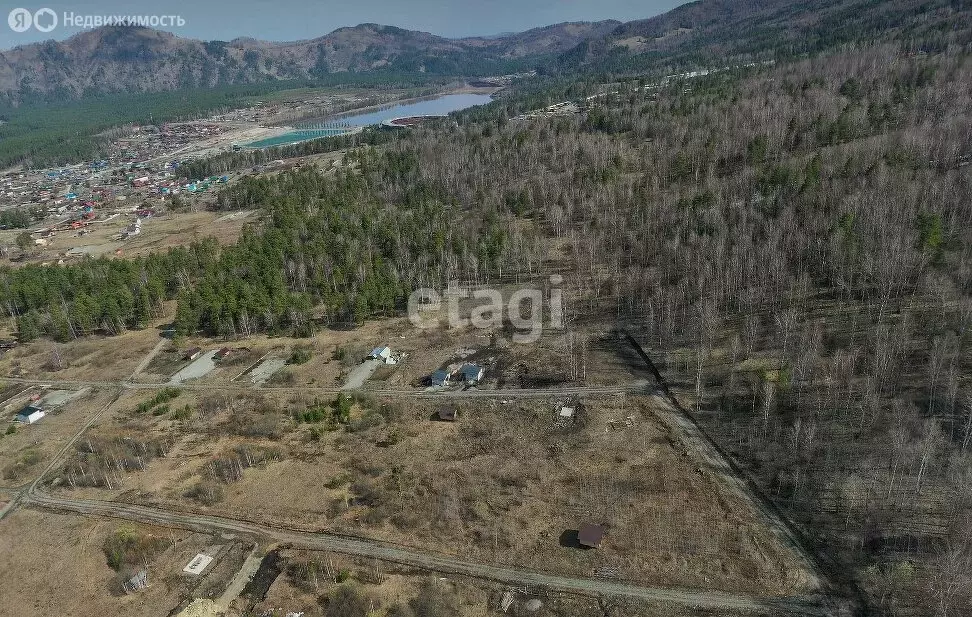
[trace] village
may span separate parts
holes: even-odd
[[[123,254],[126,241],[140,235],[146,220],[172,212],[174,197],[183,201],[174,204],[183,209],[196,209],[198,199],[214,187],[229,182],[229,175],[192,180],[179,173],[180,165],[190,159],[178,154],[189,149],[203,146],[220,139],[224,129],[215,124],[204,122],[153,127],[139,126],[131,128],[130,133],[111,142],[111,155],[107,158],[55,169],[7,171],[0,179],[0,210],[28,213],[30,222],[22,227],[0,230],[0,251],[14,263],[63,263],[86,255]]]

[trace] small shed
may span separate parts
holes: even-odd
[[[453,422],[457,420],[459,411],[458,407],[450,405],[446,405],[438,408],[438,416],[439,420],[444,421]]]
[[[45,417],[46,413],[44,410],[37,406],[33,405],[29,405],[15,415],[16,421],[26,424],[32,424]]]
[[[440,369],[432,373],[431,378],[431,382],[432,386],[444,386],[449,385],[451,378],[450,372]]]
[[[605,534],[605,530],[603,525],[585,523],[580,526],[578,533],[578,541],[581,547],[596,548],[600,546]]]
[[[227,357],[232,353],[231,349],[227,347],[222,347],[214,356],[214,360],[219,361],[223,360]]]
[[[186,351],[184,355],[184,360],[194,360],[200,356],[202,352],[201,348],[195,347]]]

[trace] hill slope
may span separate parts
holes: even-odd
[[[448,39],[427,33],[374,24],[342,28],[316,39],[285,43],[274,43],[242,38],[228,42],[187,39],[168,33],[140,27],[107,27],[84,32],[62,42],[51,41],[22,46],[0,53],[0,92],[15,100],[32,93],[68,97],[119,91],[138,92],[256,82],[271,79],[297,79],[318,77],[330,73],[384,69],[445,74],[478,74],[514,67],[517,60],[564,52],[590,37],[606,36],[619,21],[559,24],[495,38]]]
[[[603,37],[591,37],[558,58],[561,69],[588,66],[616,69],[628,66],[640,68],[657,58],[671,64],[694,65],[776,58],[818,53],[845,44],[895,40],[912,52],[928,52],[944,49],[950,43],[969,45],[970,3],[945,0],[702,0],[684,5],[656,17],[621,24]]]
[[[111,92],[158,91],[277,80],[319,78],[329,74],[383,70],[408,74],[481,75],[545,66],[563,72],[588,69],[641,71],[660,64],[685,66],[786,57],[831,49],[841,44],[894,39],[914,52],[934,51],[952,44],[969,45],[969,2],[945,0],[745,0],[699,0],[653,18],[622,23],[615,21],[562,23],[508,35],[454,39],[372,23],[339,29],[312,40],[278,43],[241,38],[228,42],[187,39],[145,28],[107,27],[81,33],[63,42],[49,41],[0,52],[0,97],[17,102],[31,95],[59,99]]]

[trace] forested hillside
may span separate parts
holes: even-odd
[[[517,122],[477,123],[394,146],[424,161],[422,180],[452,187],[460,202],[503,210],[534,223],[544,239],[569,251],[568,282],[584,297],[571,310],[576,327],[610,318],[635,329],[715,437],[747,466],[768,494],[801,524],[813,544],[866,592],[872,615],[961,615],[972,610],[969,573],[972,560],[972,383],[972,296],[972,57],[961,47],[938,54],[907,54],[891,44],[843,51],[744,74],[723,74],[656,87],[622,83],[583,118]]]
[[[591,38],[544,64],[544,70],[553,73],[571,74],[579,70],[590,73],[629,75],[646,71],[679,72],[705,66],[713,68],[765,61],[786,61],[827,52],[840,46],[893,41],[909,52],[941,52],[950,44],[968,45],[969,41],[967,22],[970,4],[963,0],[702,0],[685,4],[656,17],[623,23],[605,36]]]
[[[178,333],[230,337],[260,332],[283,332],[305,336],[322,325],[361,323],[366,317],[392,313],[403,308],[408,292],[420,286],[442,287],[449,278],[478,278],[498,264],[505,243],[504,228],[492,217],[477,217],[457,226],[452,219],[461,215],[453,200],[441,190],[415,181],[419,161],[413,156],[363,150],[345,159],[356,170],[331,176],[312,169],[265,178],[248,178],[221,194],[220,200],[234,207],[261,207],[264,223],[258,228],[247,228],[235,246],[222,247],[210,240],[132,261],[100,258],[65,267],[30,266],[0,269],[0,296],[4,310],[16,318],[21,341],[44,335],[64,342],[99,330],[113,335],[127,328],[140,328],[162,313],[162,302],[178,297],[175,326]]]
[[[820,48],[810,55],[664,82],[649,74],[599,83],[590,78],[531,84],[507,100],[420,128],[401,138],[376,138],[351,150],[337,172],[310,169],[239,182],[218,197],[219,207],[260,207],[263,219],[230,248],[207,242],[130,262],[103,259],[61,268],[30,267],[0,270],[0,305],[17,319],[22,339],[45,335],[65,340],[99,328],[109,332],[144,325],[166,298],[177,298],[176,327],[229,338],[259,331],[305,333],[320,325],[352,322],[401,310],[405,294],[419,286],[439,286],[452,279],[483,282],[561,273],[565,278],[569,330],[628,328],[637,335],[696,418],[797,525],[848,593],[862,593],[861,615],[972,615],[972,174],[972,21],[964,4],[938,5],[923,13],[908,3],[893,30],[905,35]],[[516,119],[519,111],[568,96],[589,107],[577,115]],[[253,162],[245,153],[198,164],[201,171]]]

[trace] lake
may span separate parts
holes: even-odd
[[[443,115],[471,107],[488,103],[493,99],[490,95],[465,93],[466,94],[452,94],[414,102],[397,104],[366,112],[351,112],[330,117],[321,121],[302,122],[303,128],[280,135],[246,144],[247,148],[261,148],[296,143],[318,138],[339,135],[358,127],[380,124],[389,120],[402,117]]]

